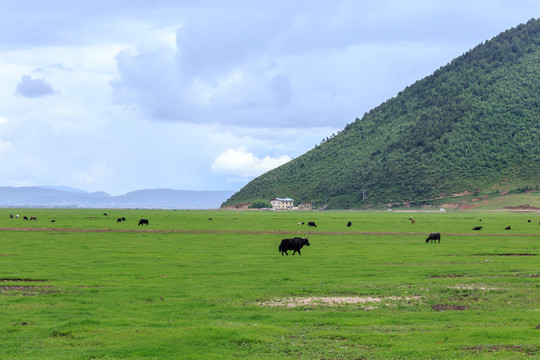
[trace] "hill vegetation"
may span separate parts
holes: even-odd
[[[458,194],[495,194],[510,191],[538,190],[540,177],[540,19],[532,19],[526,23],[504,32],[469,51],[427,77],[406,88],[397,95],[348,125],[335,136],[325,139],[311,151],[253,180],[222,205],[226,206],[262,199],[284,196],[295,198],[295,203],[312,202],[314,206],[338,209],[363,208],[387,204],[418,205],[441,202]]]

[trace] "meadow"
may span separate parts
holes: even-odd
[[[540,212],[306,212],[53,209],[0,209],[0,359],[419,359],[540,359],[540,260]],[[311,246],[302,248],[302,256],[282,256],[277,249],[282,238],[308,235]],[[441,244],[425,243],[426,235],[434,231],[441,232]],[[317,229],[297,224],[302,221],[316,221]],[[137,226],[139,218],[149,219],[149,226]],[[38,221],[23,221],[22,216],[36,216]],[[10,219],[9,214],[20,214],[20,219]],[[482,231],[472,231],[474,226],[483,226]],[[117,222],[117,217],[126,217],[126,222]]]

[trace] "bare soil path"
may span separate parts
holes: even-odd
[[[231,234],[262,234],[305,235],[305,232],[299,231],[276,231],[268,230],[258,231],[236,230],[214,230],[210,229],[202,230],[196,230],[176,229],[170,230],[148,229],[109,229],[67,228],[26,227],[0,227],[0,231],[59,232],[110,232],[133,233],[184,233],[188,234],[205,233],[220,234],[218,233]],[[371,232],[349,231],[311,231],[309,235],[399,235],[424,236],[427,233],[407,232]],[[443,235],[452,236],[539,236],[539,234],[497,234],[475,233],[446,233]]]

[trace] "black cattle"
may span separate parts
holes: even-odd
[[[316,227],[318,226],[314,223],[316,222],[310,221],[309,221],[308,224],[309,227]]]
[[[51,223],[54,223],[55,222],[54,218],[52,221],[51,219]]]
[[[530,219],[526,222],[530,223],[532,221]]]
[[[310,247],[310,244],[307,238],[306,238],[294,237],[296,238],[288,239],[283,239],[280,244],[278,250],[279,252],[288,256],[287,250],[293,250],[293,255],[297,252],[301,255],[300,249],[305,245]]]
[[[347,227],[349,227],[353,224],[351,223],[353,222],[349,221],[348,220]]]
[[[426,243],[430,242],[429,241],[433,242],[437,242],[437,239],[439,244],[441,238],[440,233],[436,232],[433,232],[432,234],[431,232],[426,240]]]
[[[104,216],[108,216],[108,214],[107,213],[103,213]]]
[[[139,223],[137,224],[140,225],[149,225],[149,221],[146,219],[140,219]]]
[[[121,217],[120,219],[119,217],[117,220],[117,223],[122,221]]]
[[[26,216],[23,217],[24,220],[28,220],[28,217]]]
[[[122,216],[121,221],[126,221],[126,219],[127,218],[123,217]]]
[[[482,228],[482,226],[478,226],[476,227],[475,227],[471,230],[481,230]]]
[[[505,230],[511,230],[511,226],[507,226],[506,228],[505,226]]]
[[[13,219],[14,218],[13,214],[10,214],[10,219]],[[530,223],[530,220],[529,221]]]

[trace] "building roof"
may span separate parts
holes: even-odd
[[[289,198],[275,198],[270,201],[276,200],[281,201],[294,201],[293,199]]]

